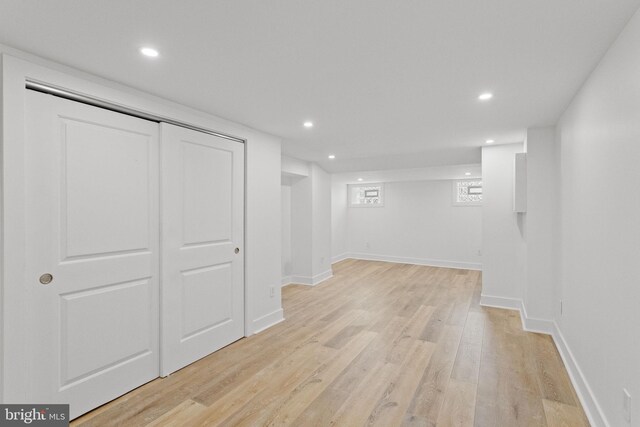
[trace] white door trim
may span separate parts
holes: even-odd
[[[25,362],[18,357],[24,350],[24,340],[20,339],[19,334],[6,334],[5,330],[20,331],[24,321],[23,315],[27,302],[20,285],[24,280],[25,226],[24,187],[24,140],[25,85],[28,80],[50,85],[147,114],[164,117],[215,132],[233,135],[239,131],[250,133],[251,129],[157,97],[118,85],[87,74],[71,70],[67,73],[40,65],[2,53],[2,105],[0,169],[1,185],[0,191],[1,203],[0,208],[0,309],[2,313],[0,317],[0,401],[25,403],[26,399],[26,389],[19,386],[22,374],[25,370]],[[245,336],[252,334],[247,279],[248,263],[245,255]],[[246,206],[245,202],[245,254],[248,252],[246,222]],[[245,198],[247,194],[247,171],[245,167]],[[13,384],[12,390],[7,390],[7,384]],[[79,77],[70,73],[84,76]]]

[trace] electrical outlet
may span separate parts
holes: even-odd
[[[625,421],[630,424],[631,422],[631,396],[629,392],[625,389],[623,387],[623,413]]]
[[[270,288],[270,297],[274,297],[275,295],[275,288],[276,287],[272,286]]]

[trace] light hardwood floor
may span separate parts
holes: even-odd
[[[165,379],[157,379],[78,419],[71,424],[85,427],[111,425],[142,426],[264,426],[281,425],[304,426],[517,426],[580,427],[588,424],[554,344],[549,336],[523,332],[518,312],[480,307],[481,277],[480,272],[391,263],[348,260],[334,265],[334,277],[315,287],[289,285],[282,290],[286,321],[250,338],[241,340],[187,367]]]

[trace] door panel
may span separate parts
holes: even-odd
[[[186,141],[182,143],[182,167],[184,179],[183,194],[183,224],[184,228],[183,245],[192,245],[212,243],[230,242],[232,235],[232,178],[233,153]]]
[[[114,284],[68,294],[60,296],[61,348],[61,384],[65,388],[86,378],[90,375],[139,356],[148,354],[150,350],[152,329],[149,304],[151,291],[149,280],[144,279],[124,283]],[[141,324],[131,327],[142,320]],[[102,325],[111,325],[107,329]],[[129,332],[123,334],[123,329]]]
[[[162,153],[162,244],[163,248],[162,269],[162,318],[163,344],[161,374],[167,375],[244,336],[243,226],[244,222],[244,144],[163,123],[161,127]]]
[[[185,340],[200,332],[219,325],[223,323],[232,321],[233,286],[232,263],[226,263],[182,272],[182,306],[183,320],[181,341]]]
[[[63,257],[67,258],[94,256],[107,253],[137,250],[144,250],[149,247],[149,181],[149,145],[148,136],[132,132],[127,129],[116,129],[99,124],[65,118],[61,120],[64,138],[62,142],[62,190],[61,199]]]
[[[73,418],[157,377],[159,373],[159,292],[158,124],[44,94],[26,91],[26,194],[27,208],[26,289],[33,308],[26,315],[29,400],[34,402],[69,403]],[[39,277],[48,272],[54,277],[50,284],[40,284]]]

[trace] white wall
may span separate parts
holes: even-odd
[[[283,285],[290,282],[302,284],[315,285],[332,276],[331,263],[331,176],[316,164],[303,162],[306,168],[296,167],[295,171],[288,166],[282,173],[291,177],[291,271],[289,275],[282,277]],[[288,164],[296,163],[299,167],[301,161],[292,158],[295,162],[287,161]],[[298,174],[304,172],[307,176]]]
[[[341,180],[336,181],[332,175],[331,201],[332,241],[332,247],[331,251],[332,257],[332,262],[336,262],[342,260],[348,255],[347,236],[347,186],[345,182]]]
[[[249,316],[252,320],[251,331],[255,332],[283,319],[280,290],[281,276],[281,206],[280,202],[281,192],[281,148],[279,139],[253,131],[247,134],[246,153],[246,234],[247,249],[246,258],[246,282]],[[271,296],[271,288],[275,288],[275,292]]]
[[[565,112],[557,126],[561,157],[561,297],[563,301],[563,315],[556,320],[610,426],[640,425],[640,269],[640,127],[640,14],[636,13]],[[627,388],[633,397],[631,424],[627,424],[622,415],[622,387]]]
[[[384,207],[370,208],[347,208],[346,228],[348,237],[347,242],[348,252],[354,257],[463,268],[481,268],[481,257],[478,252],[481,248],[481,208],[477,206],[460,207],[453,205],[453,180],[431,180],[429,181],[401,182],[385,183],[384,199]],[[334,186],[335,199],[342,198],[346,199],[346,189]]]
[[[331,264],[331,253],[332,249],[331,236],[332,222],[331,197],[331,175],[315,164],[311,164],[312,191],[312,244],[313,248],[312,261],[312,274],[314,281],[323,280],[332,275]]]
[[[309,176],[310,170],[310,166],[308,162],[298,159],[286,156],[282,156],[281,163],[281,170],[283,175],[297,178]]]
[[[307,177],[296,181],[292,184],[291,191],[291,209],[292,261],[292,276],[310,277],[312,269],[312,212],[311,191],[312,193],[311,178]]]
[[[526,274],[522,296],[527,310],[527,315],[534,319],[551,319],[555,313],[559,311],[559,304],[555,294],[557,282],[559,263],[557,250],[559,214],[558,201],[559,163],[556,156],[555,127],[528,129],[526,147],[527,179],[526,183],[527,211],[525,215],[526,237]]]
[[[281,273],[284,284],[289,283],[288,279],[291,275],[292,271],[291,228],[291,182],[286,182],[281,187],[281,207],[282,223],[281,227],[282,231],[282,269]]]
[[[358,256],[362,258],[379,259],[466,268],[481,268],[481,257],[478,253],[481,247],[481,209],[477,207],[453,208],[452,203],[452,179],[481,178],[481,164],[469,164],[411,169],[351,172],[332,175],[332,260],[336,262],[347,257]],[[384,219],[381,227],[355,219],[351,214],[363,208],[348,208],[347,184],[358,184],[361,178],[363,183],[384,182],[386,187],[394,190],[389,196],[393,202],[390,207],[365,217]],[[412,224],[417,224],[420,235],[430,235],[430,240],[412,239],[408,242],[400,242],[396,235],[411,235],[402,224],[407,220]],[[440,238],[441,230],[435,225],[442,222],[455,238],[450,240]],[[469,224],[474,224],[471,234],[464,238],[464,231]],[[415,195],[411,195],[412,188],[420,195],[415,203]],[[412,209],[398,210],[399,206],[407,205]],[[437,240],[444,241],[441,245],[434,244]],[[355,229],[360,235],[353,235]],[[368,240],[371,247],[365,247]],[[363,236],[372,236],[369,240]]]
[[[482,220],[483,288],[482,293],[486,300],[494,297],[493,304],[506,305],[510,303],[495,298],[503,300],[509,298],[521,299],[523,283],[525,276],[526,249],[525,240],[525,218],[523,214],[517,214],[513,212],[513,169],[515,153],[523,152],[524,148],[523,144],[484,146],[482,152],[483,195]]]
[[[387,182],[431,181],[434,180],[445,180],[470,178],[476,178],[481,177],[481,163],[470,164],[439,166],[435,166],[419,168],[401,169],[391,169],[350,172],[339,173],[332,175],[333,182],[358,183],[358,178],[362,179],[364,183]]]

